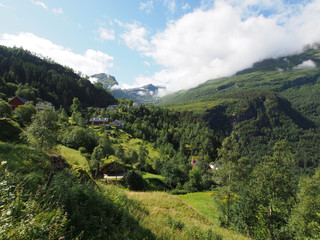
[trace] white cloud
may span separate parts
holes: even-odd
[[[189,10],[191,8],[189,4],[187,3],[183,5],[182,8],[184,11]]]
[[[148,46],[145,50],[144,55],[152,57],[154,61],[163,67],[162,71],[157,72],[151,76],[140,76],[136,79],[137,83],[143,84],[150,83],[167,85],[167,89],[171,92],[196,86],[209,79],[233,75],[238,71],[251,66],[255,62],[268,58],[288,55],[301,51],[304,45],[320,40],[320,30],[318,26],[320,21],[320,0],[314,0],[312,3],[288,6],[278,0],[278,10],[271,14],[261,14],[277,7],[272,0],[246,0],[241,4],[235,4],[235,0],[226,1],[216,0],[213,8],[207,9],[201,8],[185,15],[180,19],[170,23],[165,30],[153,36],[151,42],[147,43],[145,34],[138,35],[145,41],[143,45]],[[205,4],[210,4],[211,0],[206,0]],[[283,13],[279,9],[284,9],[287,11]]]
[[[144,61],[144,65],[149,66],[151,66],[151,63],[147,61]]]
[[[111,29],[100,27],[97,32],[99,33],[99,40],[103,42],[103,41],[110,40],[115,40],[115,33],[113,29]]]
[[[140,24],[136,22],[132,24],[126,23],[128,24],[124,24],[117,20],[116,21],[119,25],[120,26],[126,28],[125,32],[120,35],[120,36],[124,41],[127,46],[132,50],[135,50],[144,53],[148,52],[150,49],[150,44],[146,38],[148,33],[146,29],[145,28],[140,26]]]
[[[317,67],[317,65],[314,61],[310,60],[305,60],[307,61],[304,61],[300,64],[295,67],[295,69],[312,69]]]
[[[44,57],[48,57],[61,64],[72,68],[76,71],[79,71],[84,74],[88,75],[92,75],[98,72],[109,72],[108,70],[113,67],[113,57],[106,54],[100,51],[89,49],[83,54],[79,54],[75,53],[70,49],[65,48],[61,46],[57,45],[46,39],[38,37],[31,33],[21,33],[17,35],[4,34],[0,35],[0,44],[11,47],[15,46],[17,47],[21,47]]]
[[[2,8],[11,9],[12,11],[13,7],[8,6],[1,3],[0,4],[1,9]]]
[[[53,8],[53,10],[52,10],[55,15],[58,15],[63,14],[63,9],[61,8]]]
[[[145,2],[140,2],[140,6],[139,8],[140,10],[144,10],[147,14],[150,14],[153,8],[153,1],[149,1]]]
[[[176,9],[176,4],[175,0],[164,0],[163,3],[165,7],[167,7],[171,14],[174,14]]]
[[[45,3],[44,3],[40,1],[38,1],[30,0],[33,5],[34,3],[34,5],[42,7],[43,9],[47,9],[48,8]]]
[[[147,94],[143,91],[138,91],[137,94],[141,96],[143,96]]]

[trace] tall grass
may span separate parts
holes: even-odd
[[[140,218],[140,224],[145,228],[150,229],[153,234],[159,239],[203,239],[246,239],[245,237],[223,228],[219,227],[216,223],[205,216],[199,211],[192,207],[177,196],[174,196],[164,192],[127,192],[129,199],[138,200],[149,213]],[[135,216],[139,218],[139,215]]]

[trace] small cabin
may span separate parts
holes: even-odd
[[[28,100],[19,96],[17,96],[15,97],[9,101],[10,106],[11,104],[12,110],[14,110],[19,106],[21,105],[25,105],[28,101]]]

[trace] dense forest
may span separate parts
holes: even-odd
[[[78,97],[84,106],[106,107],[108,105],[116,103],[116,101],[110,93],[103,89],[101,84],[94,85],[86,78],[81,77],[71,69],[60,65],[49,59],[43,59],[32,54],[25,50],[17,48],[8,48],[0,45],[0,90],[1,98],[7,98],[17,95],[35,103],[45,100],[50,102],[57,107],[62,106],[69,109],[74,97]]]
[[[319,153],[320,147],[318,117],[306,89],[318,89],[318,69],[298,70],[296,78],[291,68],[279,79],[269,65],[263,74],[248,70],[228,79],[218,80],[175,95],[177,100],[165,106],[141,105],[135,104],[133,100],[115,99],[99,85],[93,85],[70,70],[48,60],[42,60],[21,49],[2,48],[1,62],[0,137],[0,239],[234,239],[319,239],[320,225]],[[31,101],[12,110],[7,100],[17,95],[27,97]],[[53,102],[58,108],[37,109],[34,105],[39,99]],[[209,206],[194,209],[193,203],[203,201],[206,195],[189,195],[209,192]],[[182,217],[177,213],[161,215],[165,210],[182,207],[190,218]],[[250,89],[259,74],[261,82],[273,88]],[[60,96],[57,82],[73,85],[72,94],[63,95],[69,88],[64,87]],[[87,124],[89,118],[108,118],[108,124]],[[185,205],[182,199],[175,196],[200,196],[198,200]],[[239,76],[246,87],[236,87],[232,81]],[[158,193],[153,191],[169,192],[160,203]],[[112,124],[117,121],[123,121],[123,128]],[[297,83],[298,79],[307,79],[298,86],[290,83]],[[109,104],[117,102],[117,107],[105,108]],[[212,211],[212,216],[205,218],[203,214]],[[301,103],[310,106],[304,112]],[[279,84],[288,86],[280,92]],[[163,203],[168,204],[161,210],[157,208]],[[173,100],[175,96],[169,96],[166,101]],[[51,78],[54,71],[58,78]],[[189,101],[182,100],[189,95]],[[107,177],[115,174],[115,179]],[[229,230],[224,232],[219,226]]]

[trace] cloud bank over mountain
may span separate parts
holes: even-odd
[[[251,66],[255,62],[263,59],[288,55],[301,51],[304,45],[315,42],[320,40],[320,29],[317,25],[320,21],[320,0],[301,5],[284,5],[280,0],[276,6],[269,1],[245,1],[238,5],[234,4],[233,1],[216,1],[213,8],[207,9],[200,8],[176,21],[169,23],[166,29],[153,36],[151,42],[151,50],[143,52],[147,56],[152,57],[154,61],[164,68],[160,71],[155,73],[151,76],[143,76],[136,79],[142,84],[149,82],[168,85],[167,90],[174,91],[194,87],[208,79],[229,76],[240,70]],[[271,15],[263,14],[263,11],[277,7]],[[260,13],[255,9],[260,6]]]

